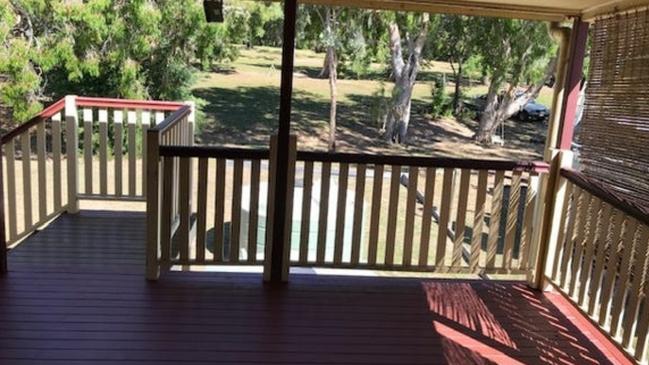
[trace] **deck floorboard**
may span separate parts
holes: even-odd
[[[0,278],[0,364],[13,364],[328,364],[619,364],[608,346],[591,339],[593,333],[566,311],[559,295],[531,291],[523,283],[375,277],[292,275],[290,283],[280,288],[263,286],[260,274],[187,272],[168,272],[156,284],[144,281],[144,215],[140,213],[82,211],[79,215],[61,217],[9,253],[9,274]]]

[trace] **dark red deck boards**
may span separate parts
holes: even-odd
[[[612,363],[578,328],[551,303],[548,296],[527,289],[524,284],[475,281],[455,281],[360,277],[293,275],[289,284],[281,288],[266,288],[257,274],[208,273],[166,273],[157,284],[144,281],[144,219],[142,214],[123,213],[101,214],[83,212],[78,216],[63,216],[15,250],[9,255],[10,273],[0,280],[0,364],[212,364],[216,363],[255,364],[289,363],[296,364],[603,364]]]

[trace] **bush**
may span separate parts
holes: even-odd
[[[445,88],[446,84],[446,78],[444,75],[441,77],[436,77],[434,81],[432,92],[431,116],[436,119],[442,116],[449,114],[451,110],[450,99],[446,92]]]
[[[370,109],[371,117],[375,121],[377,128],[381,129],[384,127],[385,119],[389,110],[389,104],[390,98],[387,94],[385,83],[381,81],[380,88],[371,95]]]

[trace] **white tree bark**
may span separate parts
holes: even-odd
[[[395,81],[390,107],[384,123],[384,138],[389,141],[395,143],[406,143],[406,137],[411,115],[412,93],[420,66],[421,58],[421,54],[425,43],[428,31],[429,18],[428,14],[423,14],[421,20],[420,31],[413,40],[407,33],[406,36],[406,42],[408,46],[408,51],[407,58],[404,60],[404,53],[402,47],[402,37],[397,23],[392,23],[389,28],[390,38],[390,45],[392,68]]]

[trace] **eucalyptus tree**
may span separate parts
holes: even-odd
[[[452,103],[453,110],[456,114],[461,111],[462,103],[462,83],[465,77],[466,63],[475,52],[477,47],[478,32],[476,30],[476,26],[479,20],[477,18],[463,15],[444,15],[439,18],[438,26],[436,27],[434,36],[430,38],[427,47],[426,57],[447,61],[452,69],[454,84],[454,91]]]
[[[420,68],[424,49],[428,38],[431,20],[429,14],[395,13],[389,24],[389,42],[391,71],[394,79],[394,85],[390,102],[383,119],[383,135],[386,140],[395,143],[405,144],[411,114],[412,94]],[[437,16],[433,19],[437,21]]]
[[[383,25],[381,13],[372,10],[306,5],[301,8],[301,30],[300,43],[313,45],[315,51],[324,51],[325,55],[322,68],[319,75],[322,78],[327,78],[329,82],[330,94],[329,137],[328,146],[329,150],[336,150],[337,103],[337,82],[340,68],[351,71],[357,77],[367,72],[371,63],[380,52],[382,42],[373,39],[374,36],[381,34],[381,29],[388,29]]]
[[[533,21],[491,18],[480,18],[476,28],[476,34],[480,37],[477,42],[482,64],[490,80],[486,101],[486,105],[481,117],[478,129],[474,136],[475,140],[481,143],[490,143],[493,135],[499,126],[517,112],[530,100],[538,96],[547,79],[554,71],[556,64],[556,59],[554,55],[556,48],[549,34],[547,24]]]

